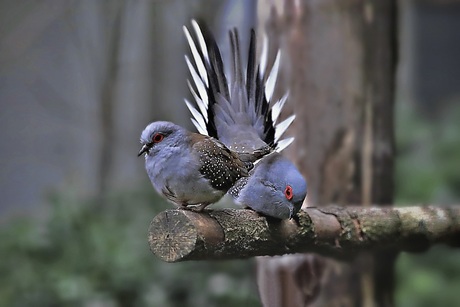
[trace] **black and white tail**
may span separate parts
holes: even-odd
[[[191,51],[193,62],[186,54],[185,59],[193,80],[193,86],[189,80],[188,85],[196,104],[184,100],[192,115],[192,121],[199,133],[217,138],[230,148],[239,152],[250,151],[268,144],[273,150],[280,152],[290,144],[295,139],[291,137],[280,140],[282,135],[294,120],[296,115],[292,115],[282,122],[278,123],[279,116],[288,96],[288,92],[275,103],[271,104],[272,98],[276,83],[280,59],[280,50],[277,54],[271,70],[267,72],[268,40],[264,39],[263,46],[259,63],[256,62],[256,35],[252,29],[246,69],[242,66],[240,45],[237,29],[229,31],[231,47],[231,78],[228,80],[224,71],[224,62],[218,46],[212,34],[201,29],[196,21],[192,19],[192,27],[195,33],[195,40],[185,25],[183,29]]]

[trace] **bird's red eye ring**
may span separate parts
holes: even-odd
[[[291,186],[289,185],[287,185],[284,192],[286,199],[291,200],[292,200],[293,196],[293,190]]]
[[[152,141],[153,143],[157,143],[161,142],[164,138],[164,135],[160,133],[155,133],[152,137]]]

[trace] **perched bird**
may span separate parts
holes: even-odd
[[[275,103],[271,105],[280,59],[280,51],[277,55],[271,71],[266,72],[268,47],[268,41],[264,41],[260,62],[256,63],[256,43],[255,32],[251,31],[251,36],[246,69],[243,68],[237,29],[229,32],[231,47],[231,78],[227,79],[224,62],[214,37],[210,32],[204,32],[193,19],[192,24],[195,34],[195,39],[184,25],[184,32],[190,48],[193,60],[186,56],[186,62],[190,71],[194,86],[189,81],[189,87],[196,104],[184,100],[193,117],[192,121],[200,133],[217,138],[230,149],[240,153],[250,153],[258,149],[268,146],[271,152],[256,162],[248,177],[240,179],[229,192],[237,203],[249,207],[262,214],[282,219],[291,218],[298,213],[307,194],[307,183],[293,163],[279,153],[292,142],[294,138],[279,139],[295,118],[294,114],[278,124],[279,116],[288,96],[287,94]]]
[[[190,132],[183,128],[170,122],[158,121],[150,124],[143,130],[140,140],[143,145],[137,156],[145,154],[145,167],[148,175],[155,189],[167,199],[185,209],[193,209],[197,211],[201,211],[210,204],[218,201],[240,178],[247,177],[251,163],[243,162],[237,154],[229,149],[219,141],[212,137]],[[249,155],[249,159],[254,159]]]
[[[291,218],[297,214],[306,196],[306,184],[305,180],[296,168],[288,159],[277,153],[274,153],[263,158],[255,167],[254,171],[250,173],[250,177],[245,177],[241,179],[229,190],[229,194],[231,195],[241,204],[247,205],[254,210],[269,216],[282,219]]]

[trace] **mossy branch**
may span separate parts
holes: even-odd
[[[460,206],[442,207],[428,206],[396,208],[388,207],[341,207],[329,206],[318,208],[310,208],[300,212],[297,218],[292,220],[280,220],[263,217],[251,210],[228,209],[199,213],[182,210],[167,210],[154,217],[149,228],[149,242],[151,251],[161,259],[168,262],[197,260],[233,259],[267,255],[280,255],[289,253],[312,252],[330,256],[349,257],[360,251],[375,251],[386,249],[413,251],[424,251],[433,244],[444,243],[454,246],[460,247]]]

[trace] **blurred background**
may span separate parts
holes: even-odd
[[[252,260],[165,264],[150,253],[147,242],[147,229],[151,218],[169,206],[156,196],[144,171],[143,158],[137,158],[139,134],[150,121],[169,120],[193,130],[183,98],[189,96],[186,83],[188,74],[183,55],[189,52],[181,27],[193,18],[203,19],[226,47],[228,27],[238,26],[242,35],[257,24],[257,10],[272,1],[211,1],[207,0],[133,1],[31,1],[0,0],[0,196],[0,306],[259,306]],[[400,1],[398,5],[399,54],[395,116],[397,147],[396,174],[396,201],[398,205],[417,204],[454,204],[460,201],[460,33],[460,4],[450,1]],[[460,299],[460,251],[438,246],[423,254],[401,254],[397,263],[397,287],[395,298],[398,306],[454,306]]]

